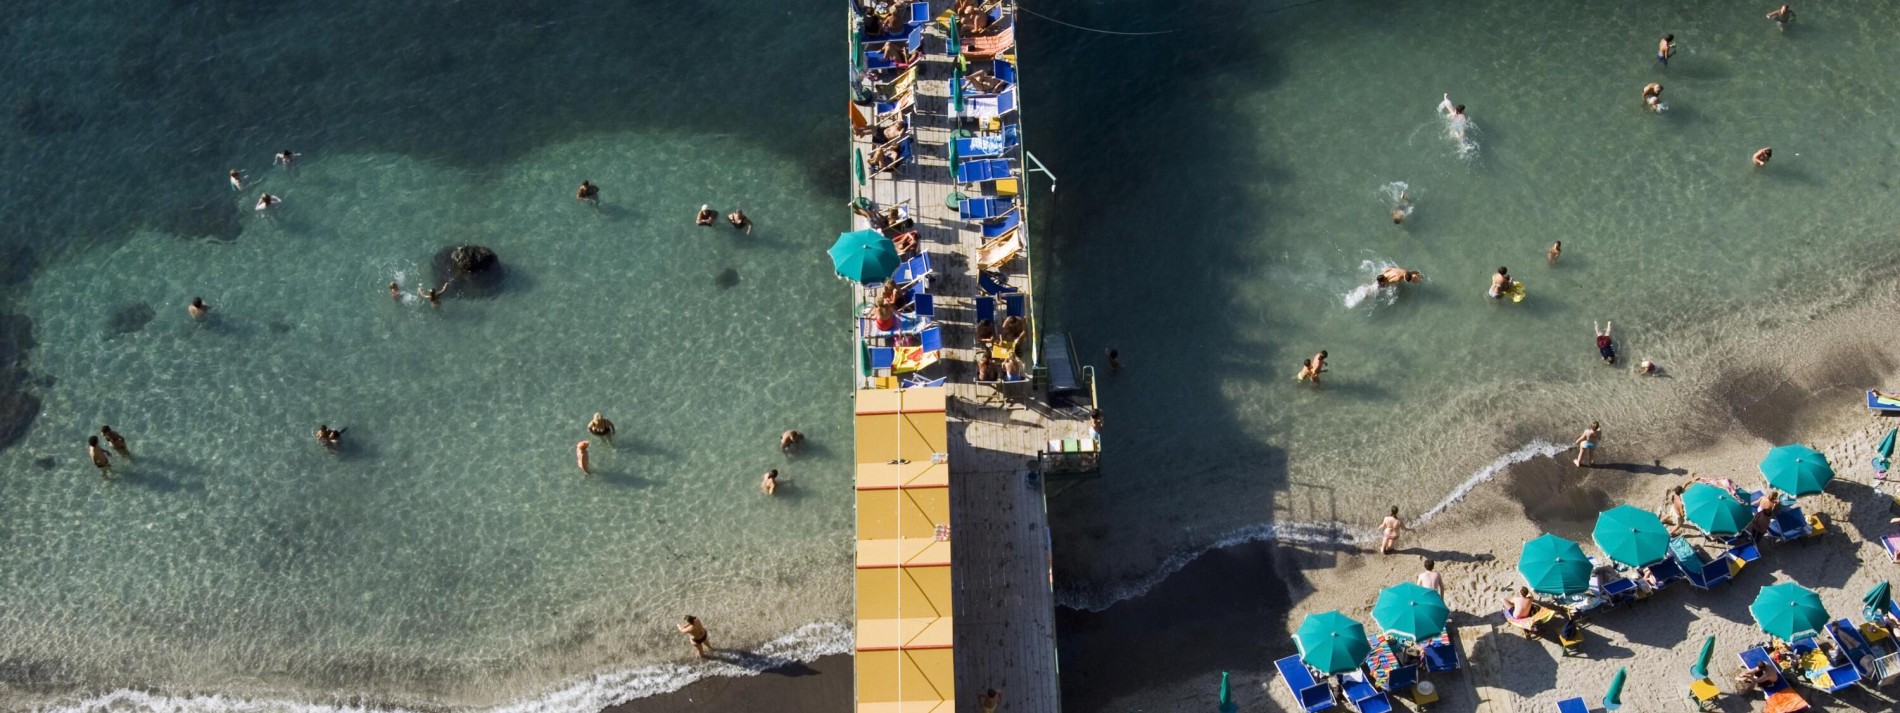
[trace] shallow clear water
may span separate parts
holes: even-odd
[[[1850,2],[1798,8],[1798,22],[1783,34],[1755,8],[1651,3],[1393,3],[1334,0],[1279,12],[1246,3],[1204,3],[1186,9],[1107,1],[1061,13],[1063,20],[1099,28],[1184,33],[1117,38],[1042,25],[1025,50],[1029,145],[1062,178],[1042,236],[1056,236],[1041,303],[1099,367],[1103,348],[1118,348],[1126,368],[1103,383],[1112,464],[1106,478],[1058,498],[1056,543],[1070,603],[1096,605],[1139,589],[1162,562],[1226,538],[1283,535],[1268,525],[1335,521],[1367,527],[1393,503],[1415,518],[1488,464],[1536,440],[1566,444],[1593,418],[1606,422],[1608,458],[1646,463],[1650,451],[1616,450],[1672,420],[1695,419],[1739,357],[1792,352],[1764,330],[1809,317],[1815,301],[1850,297],[1868,277],[1891,268],[1898,130],[1888,115],[1900,95],[1888,80],[1900,58],[1886,49],[1900,22],[1886,3]],[[1626,366],[1653,357],[1676,378],[1644,381],[1598,361],[1591,327],[1610,319]],[[1361,293],[1382,264],[1422,270],[1427,282],[1370,300]],[[1482,293],[1500,265],[1528,286],[1523,304],[1491,303]],[[1302,359],[1329,350],[1325,391],[1292,381]],[[1458,143],[1435,108],[1446,91],[1475,124]],[[1403,182],[1416,209],[1403,227],[1391,224],[1388,185]],[[1676,34],[1679,52],[1665,70],[1652,56],[1663,33]],[[1668,111],[1644,112],[1639,90],[1660,81]],[[1771,144],[1776,155],[1765,171],[1751,168],[1749,154]],[[1544,250],[1561,239],[1564,257],[1547,266]]]
[[[850,401],[846,295],[821,253],[845,222],[842,112],[831,110],[841,74],[805,72],[840,46],[835,19],[776,7],[625,9],[555,3],[163,4],[9,5],[3,54],[16,121],[2,128],[13,185],[6,208],[42,265],[13,303],[36,324],[31,363],[45,407],[30,433],[0,459],[0,661],[8,661],[0,707],[131,687],[319,700],[353,696],[415,704],[488,703],[535,697],[578,675],[679,661],[687,648],[672,627],[687,612],[704,618],[719,645],[748,649],[850,615]],[[500,295],[428,306],[413,296],[438,248],[466,242],[494,248],[508,272]],[[136,458],[105,483],[85,460],[84,439],[106,422],[127,435]],[[618,423],[617,448],[595,445],[591,479],[575,469],[573,448],[596,410]],[[699,204],[745,209],[758,223],[754,235],[690,222]],[[310,437],[318,422],[347,428],[345,449],[328,455]],[[782,429],[803,429],[814,447],[790,461],[775,446]],[[623,695],[692,673],[668,667],[624,683]],[[770,500],[756,491],[761,472],[778,467],[792,486]],[[751,54],[722,57],[691,39],[710,31]],[[571,198],[583,177],[603,187],[599,212]],[[249,209],[260,190],[283,198],[274,219]],[[303,154],[295,174],[269,165],[284,147]],[[243,167],[256,187],[233,193],[223,173]],[[193,295],[214,306],[202,325],[184,312]],[[63,187],[45,161],[82,174]],[[805,649],[783,640],[765,649],[790,656]],[[408,296],[392,302],[384,286],[395,279]],[[71,128],[33,117],[70,114]]]

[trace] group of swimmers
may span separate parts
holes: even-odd
[[[1660,83],[1652,82],[1643,87],[1641,97],[1644,108],[1651,111],[1660,112],[1667,108],[1660,99],[1663,87]],[[1775,22],[1778,30],[1785,31],[1796,16],[1788,4],[1784,4],[1766,14],[1766,18]],[[1676,53],[1674,34],[1666,34],[1659,41],[1656,57],[1659,64],[1666,69],[1670,58]],[[1751,163],[1758,168],[1767,166],[1772,157],[1772,147],[1763,147],[1751,154]]]
[[[129,461],[133,459],[125,438],[107,425],[102,425],[100,435],[88,437],[88,454],[91,461],[100,472],[101,477],[109,480],[117,478],[112,469],[111,459],[100,445],[100,438],[104,437],[110,448]]]

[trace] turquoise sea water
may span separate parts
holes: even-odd
[[[849,300],[818,254],[846,219],[841,10],[762,3],[628,7],[517,2],[261,3],[182,1],[0,5],[1,177],[6,268],[5,310],[34,320],[28,389],[42,401],[41,414],[0,465],[0,708],[123,693],[131,708],[165,709],[180,695],[221,693],[288,701],[581,710],[702,675],[841,649],[849,611]],[[1184,554],[1229,539],[1358,527],[1394,501],[1420,513],[1502,458],[1567,441],[1592,417],[1606,421],[1606,461],[1640,461],[1625,445],[1698,420],[1708,404],[1763,380],[1747,359],[1792,352],[1772,331],[1878,282],[1893,267],[1896,73],[1900,17],[1872,0],[1807,7],[1785,35],[1752,8],[1617,0],[1585,4],[1329,0],[1275,12],[1283,3],[1102,0],[1036,8],[1080,25],[1160,35],[1106,35],[1022,20],[1026,143],[1062,180],[1035,201],[1044,328],[1070,330],[1089,361],[1115,346],[1126,367],[1102,383],[1112,461],[1107,476],[1052,501],[1059,582],[1069,603],[1094,606],[1138,590]],[[437,248],[470,241],[495,248],[511,272],[502,295],[429,307],[386,297],[391,279],[413,291]],[[672,622],[689,612],[706,619],[716,641],[755,652],[733,665],[689,666]],[[104,422],[127,434],[138,459],[105,484],[84,461],[83,439]],[[1645,382],[1597,361],[1589,328],[1611,318],[1626,358],[1655,357],[1673,377]],[[595,448],[595,478],[574,471],[572,449],[595,410],[618,421],[620,449]],[[1428,280],[1391,298],[1348,300],[1385,263],[1423,270]],[[688,224],[700,203],[743,208],[760,223],[754,236]],[[1498,264],[1528,283],[1524,304],[1493,304],[1480,294]],[[1291,382],[1299,360],[1323,348],[1333,355],[1324,393]],[[1476,122],[1462,149],[1433,110],[1444,91]],[[1404,228],[1389,223],[1387,185],[1406,183],[1417,208]],[[814,452],[787,463],[772,442],[788,426],[810,434]],[[349,449],[325,455],[308,435],[320,423],[349,427]],[[783,467],[794,487],[774,501],[753,490],[765,468]],[[599,214],[570,198],[583,177],[603,186]],[[1668,112],[1643,113],[1638,92],[1662,81]],[[256,189],[283,196],[274,221],[252,215]],[[1681,48],[1666,71],[1651,58],[1665,31]],[[296,176],[268,164],[285,147],[305,154]],[[263,182],[235,195],[223,177],[234,166]],[[202,326],[183,314],[192,295],[215,305]],[[1775,163],[1755,172],[1747,154],[1773,144]],[[1552,240],[1567,247],[1556,267],[1542,264]],[[241,706],[196,699],[185,710]]]

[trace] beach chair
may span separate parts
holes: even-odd
[[[892,280],[901,286],[911,286],[934,273],[932,262],[928,252],[922,252],[900,264],[897,270],[892,276]]]
[[[994,159],[980,159],[964,161],[957,166],[957,181],[961,184],[974,184],[1010,178],[1014,177],[1014,168],[1008,159],[996,158]]]
[[[1352,708],[1360,713],[1389,713],[1393,710],[1389,700],[1385,694],[1372,685],[1363,671],[1357,670],[1339,675],[1343,691]]]
[[[1448,629],[1447,634],[1439,640],[1435,640],[1426,644],[1421,648],[1425,670],[1429,673],[1439,673],[1457,670],[1460,666],[1460,656],[1456,642],[1452,640]]]
[[[991,296],[981,296],[974,298],[975,322],[989,321],[996,322],[996,298]]]
[[[874,174],[880,174],[892,170],[913,158],[913,143],[911,135],[906,135],[879,147],[879,151],[893,147],[897,150],[895,158],[886,160],[882,165],[877,163],[877,158],[875,152],[870,158],[871,165],[868,169]]]
[[[980,270],[978,280],[980,289],[987,295],[997,295],[1015,292],[1015,288],[1008,284],[1006,275],[999,273]]]
[[[1881,537],[1880,541],[1891,562],[1900,562],[1900,532],[1886,534]]]
[[[1658,591],[1670,584],[1685,579],[1686,574],[1681,566],[1673,559],[1664,559],[1666,560],[1648,567],[1650,575],[1655,581],[1654,589]]]
[[[1028,317],[1027,295],[1020,293],[1012,293],[1001,296],[1005,316]]]
[[[1760,687],[1765,696],[1771,697],[1777,692],[1791,690],[1791,684],[1787,679],[1784,671],[1775,663],[1766,649],[1758,646],[1738,653],[1744,669],[1752,669],[1763,663],[1767,664],[1777,675],[1776,681]]]
[[[1752,542],[1744,542],[1731,548],[1727,553],[1744,565],[1758,561],[1761,556],[1758,545]]]
[[[1726,553],[1694,568],[1685,567],[1687,578],[1691,585],[1699,589],[1710,590],[1729,581],[1732,575],[1730,567],[1731,555]]]
[[[1900,397],[1884,396],[1875,390],[1868,390],[1866,394],[1867,407],[1876,411],[1893,412],[1900,412]]]
[[[868,349],[868,365],[870,372],[869,376],[890,376],[895,362],[895,349],[888,347],[877,347]]]
[[[912,296],[909,312],[917,318],[934,318],[935,314],[934,307],[934,296],[920,292]]]
[[[991,59],[1008,52],[1014,47],[1013,26],[991,34],[961,38],[961,53],[970,60]]]
[[[1402,692],[1411,688],[1418,682],[1420,665],[1416,664],[1397,666],[1389,672],[1382,687],[1386,692],[1397,693]]]
[[[1566,620],[1565,625],[1560,629],[1557,640],[1562,649],[1561,655],[1566,657],[1573,656],[1581,657],[1585,655],[1581,647],[1585,640],[1583,622],[1579,619],[1573,617]]]
[[[1589,708],[1582,697],[1577,697],[1564,700],[1558,702],[1558,709],[1559,713],[1589,713]]]
[[[1615,606],[1635,601],[1637,597],[1638,584],[1632,579],[1624,577],[1604,583],[1600,588],[1600,594],[1610,605]]]
[[[1017,124],[1008,124],[1003,126],[1000,133],[982,135],[956,139],[954,143],[956,156],[962,159],[996,158],[1002,156],[1020,143],[1019,130]]]
[[[1019,231],[1011,231],[1008,233],[985,243],[976,251],[976,263],[979,270],[990,271],[999,270],[1005,267],[1022,252],[1024,246]]]
[[[1537,606],[1535,611],[1528,617],[1521,619],[1512,617],[1510,608],[1508,604],[1502,611],[1503,616],[1510,625],[1523,631],[1526,638],[1535,638],[1541,635],[1538,626],[1554,618],[1556,614],[1555,609],[1545,606]]]
[[[959,201],[959,214],[961,218],[969,220],[988,220],[1002,217],[1011,211],[1014,206],[1013,201],[1003,198],[967,198]]]
[[[1004,58],[997,58],[992,61],[991,74],[996,78],[1010,85],[1014,86],[1017,82],[1016,67],[1011,60]]]
[[[1722,692],[1720,687],[1708,676],[1702,676],[1698,677],[1692,668],[1690,672],[1692,680],[1689,685],[1689,699],[1702,711],[1715,711],[1719,706],[1716,700]]]
[[[1799,507],[1782,508],[1769,523],[1768,534],[1784,542],[1804,538],[1810,533],[1807,516]]]
[[[1020,212],[1011,210],[994,223],[987,223],[982,226],[981,231],[982,237],[987,240],[998,237],[1022,224]]]
[[[938,387],[944,385],[946,380],[943,376],[935,379],[926,379],[917,374],[912,374],[900,384],[902,388]]]
[[[1331,709],[1336,705],[1330,688],[1322,682],[1316,680],[1311,670],[1307,668],[1297,655],[1275,660],[1275,665],[1283,682],[1304,711],[1312,713]]]
[[[966,96],[963,117],[976,119],[980,122],[985,122],[1011,114],[1017,110],[1017,91],[1014,86],[993,95]]]

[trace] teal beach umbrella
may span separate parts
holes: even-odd
[[[895,271],[899,263],[897,252],[893,242],[874,230],[862,230],[842,234],[828,251],[837,274],[847,279],[864,284],[880,282],[890,277]]]
[[[1891,604],[1891,590],[1889,582],[1883,580],[1868,591],[1862,599],[1867,611],[1873,614],[1868,618],[1878,618],[1883,613],[1887,611]]]
[[[856,148],[855,153],[854,173],[858,187],[863,187],[866,183],[866,172],[862,148]]]
[[[956,16],[952,13],[947,31],[946,54],[959,61],[957,66],[961,67],[960,24]]]
[[[1621,707],[1620,695],[1627,679],[1627,669],[1621,666],[1614,676],[1602,702],[1606,710],[1615,710]]]
[[[1443,633],[1449,616],[1449,609],[1440,593],[1411,582],[1405,582],[1385,589],[1380,593],[1372,610],[1372,617],[1385,633],[1414,641],[1428,639]]]
[[[1714,650],[1715,636],[1708,636],[1702,646],[1698,655],[1697,662],[1691,667],[1691,674],[1699,678],[1709,678],[1708,666]]]
[[[1587,591],[1593,568],[1578,543],[1547,533],[1526,543],[1521,550],[1518,570],[1530,588],[1537,592],[1554,595],[1571,595]]]
[[[1232,699],[1229,682],[1229,673],[1224,671],[1221,674],[1221,681],[1219,691],[1219,698],[1218,709],[1219,713],[1236,713],[1237,707]]]
[[[1760,465],[1760,470],[1774,488],[1800,496],[1819,494],[1835,475],[1823,454],[1809,447],[1798,445],[1785,445],[1771,449]]]
[[[1896,441],[1896,435],[1900,433],[1900,427],[1889,431],[1880,442],[1877,447],[1877,453],[1872,462],[1872,466],[1878,473],[1883,474],[1891,468],[1891,461]]]
[[[1816,593],[1790,581],[1763,588],[1749,608],[1763,631],[1784,641],[1791,641],[1816,636],[1829,621],[1828,614]]]
[[[1331,674],[1355,670],[1371,651],[1363,625],[1335,610],[1306,616],[1295,633],[1295,640],[1303,662],[1325,673]]]
[[[1689,522],[1710,535],[1732,535],[1740,533],[1752,520],[1753,511],[1724,489],[1707,483],[1696,483],[1685,490],[1682,497],[1686,516]]]
[[[1633,567],[1644,567],[1660,561],[1667,555],[1670,536],[1667,529],[1656,515],[1648,511],[1625,504],[1600,513],[1591,538],[1612,560]]]
[[[953,111],[955,115],[960,115],[964,110],[965,103],[963,85],[964,72],[960,66],[955,66],[950,79],[950,92]]]

